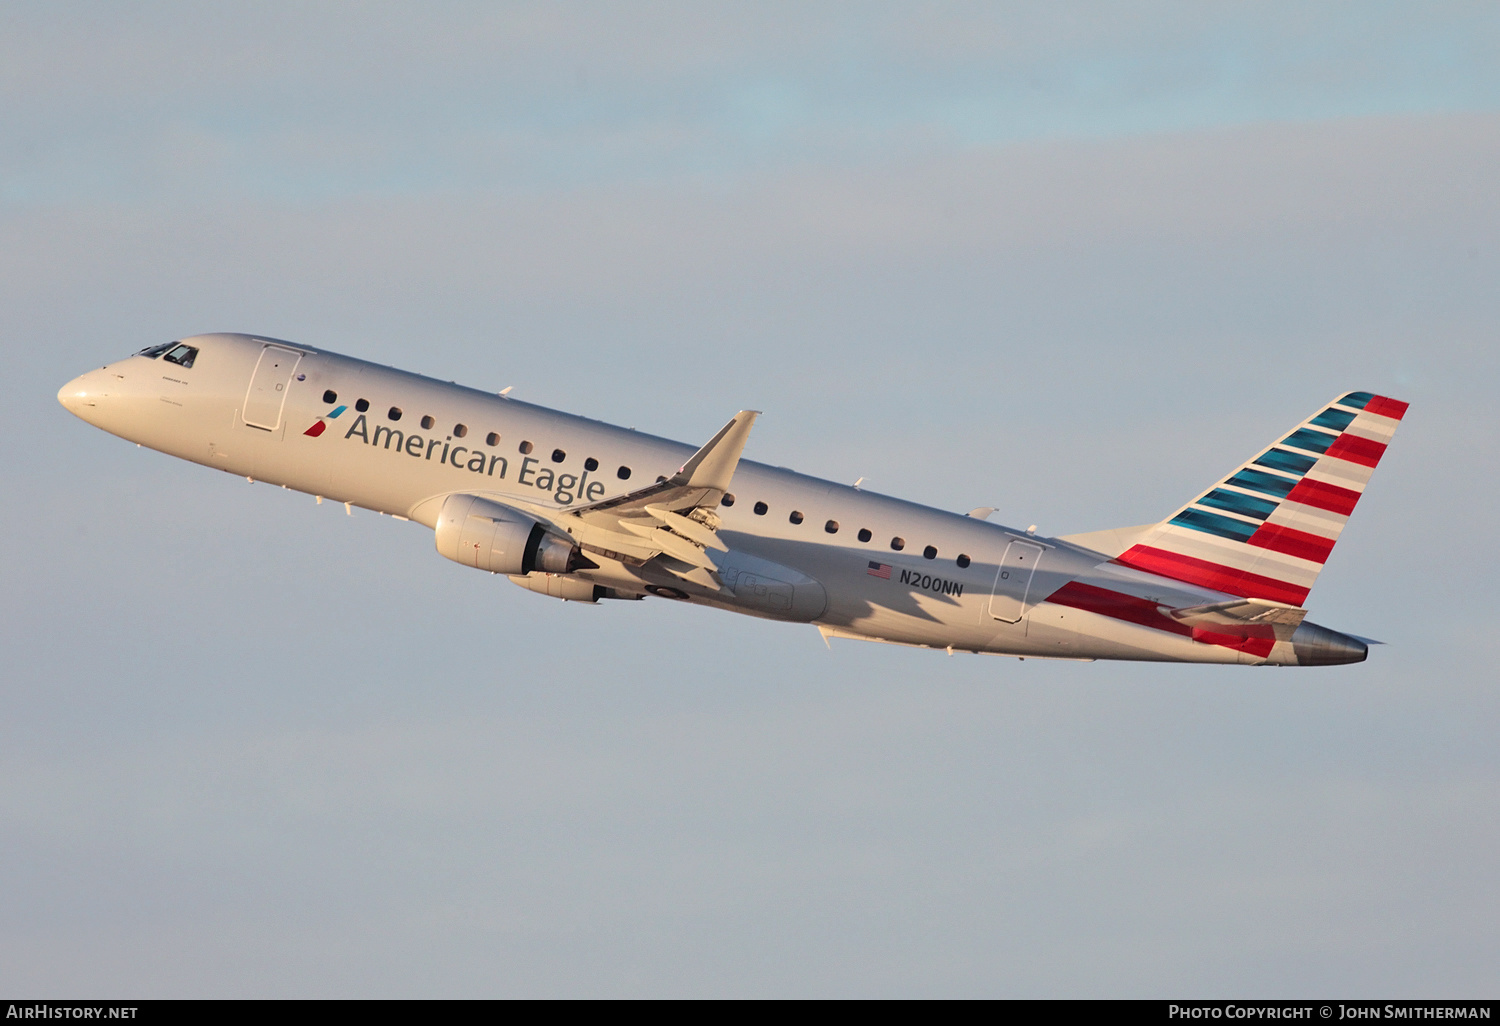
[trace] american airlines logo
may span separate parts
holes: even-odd
[[[347,410],[347,406],[343,405],[339,405],[327,414],[325,418],[321,418],[306,430],[304,434],[311,437],[319,437],[325,430],[327,425],[325,421],[338,418],[341,414]]]

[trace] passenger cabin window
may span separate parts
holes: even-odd
[[[486,437],[486,444],[493,447],[499,444],[500,436],[497,432],[489,432]]]
[[[401,419],[402,413],[401,409],[393,406],[388,410],[388,418],[392,421],[398,421]]]
[[[956,560],[957,565],[961,568],[966,568],[970,566],[971,560],[967,554],[959,554]]]
[[[631,475],[631,468],[621,465],[617,471],[617,477],[621,480],[628,480]]]
[[[560,449],[554,449],[551,455],[551,458],[554,463],[561,463],[565,461],[566,457],[566,452]]]
[[[461,423],[455,425],[452,432],[454,437],[461,438],[465,437],[467,434],[467,427]]]
[[[804,516],[802,512],[794,510],[789,514],[789,522],[795,525],[800,525],[804,520]]]
[[[721,499],[721,505],[733,507],[735,501],[735,496],[731,493],[725,493]]]
[[[186,368],[191,368],[199,351],[195,346],[179,345],[164,354],[163,359]]]
[[[585,470],[592,472],[597,470],[599,465],[597,459],[590,457],[586,459],[584,464]]]
[[[924,558],[931,560],[936,558],[937,554],[937,549],[933,546],[929,545],[924,548],[923,554]]]
[[[424,415],[420,421],[420,426],[424,429],[431,429],[435,422],[434,418],[429,415]]]
[[[179,344],[174,341],[142,349],[137,355],[145,356],[154,359],[159,357],[168,350]]]
[[[825,524],[825,532],[831,534],[836,534],[838,531],[840,526],[838,522],[830,519]]]
[[[533,444],[529,441],[524,441],[523,439],[518,448],[519,452],[524,455],[530,454],[534,448]]]
[[[370,404],[367,399],[361,398],[356,400],[355,407],[358,412],[367,412]]]
[[[904,549],[905,543],[904,539],[898,536],[891,539],[890,546],[893,550],[899,551]]]
[[[754,504],[753,510],[756,515],[765,515],[768,511],[768,507],[766,503],[762,501],[759,501]]]
[[[872,532],[868,529],[860,529],[857,536],[860,542],[868,543],[872,538]]]
[[[327,405],[334,405],[337,401],[337,393],[332,390],[326,390],[323,395],[323,403]]]

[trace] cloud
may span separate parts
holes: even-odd
[[[869,166],[896,151],[928,156],[1031,139],[1114,136],[1276,120],[1492,110],[1500,100],[1494,11],[1470,5],[1429,6],[1419,24],[1397,11],[1258,7],[1151,5],[1118,12],[1092,5],[1035,10],[1026,5],[801,5],[796,19],[773,7],[706,11],[692,5],[633,5],[627,9],[549,5],[234,6],[207,12],[188,5],[134,5],[127,10],[88,4],[10,9],[0,43],[0,101],[10,139],[0,171],[8,201],[25,202],[89,193],[121,198],[258,196],[308,199],[364,192],[413,194],[480,188],[542,190],[576,185],[683,179],[722,182],[765,168]]]

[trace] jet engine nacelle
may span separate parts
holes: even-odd
[[[450,560],[482,570],[510,575],[524,575],[536,570],[557,573],[567,572],[576,549],[571,542],[554,535],[535,519],[511,507],[470,494],[454,494],[445,499],[439,513],[435,531],[435,541],[438,552]]]
[[[548,573],[534,573],[527,576],[512,575],[509,579],[519,586],[537,593],[569,601],[596,603],[602,599],[640,600],[646,596],[642,593],[626,591],[611,587],[602,586],[574,576]]]

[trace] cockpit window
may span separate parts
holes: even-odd
[[[185,368],[191,368],[198,353],[198,348],[185,345],[179,345],[165,353],[163,358],[167,361],[177,364]]]
[[[177,342],[174,341],[146,348],[135,354],[155,359],[159,357],[164,353],[178,344]]]

